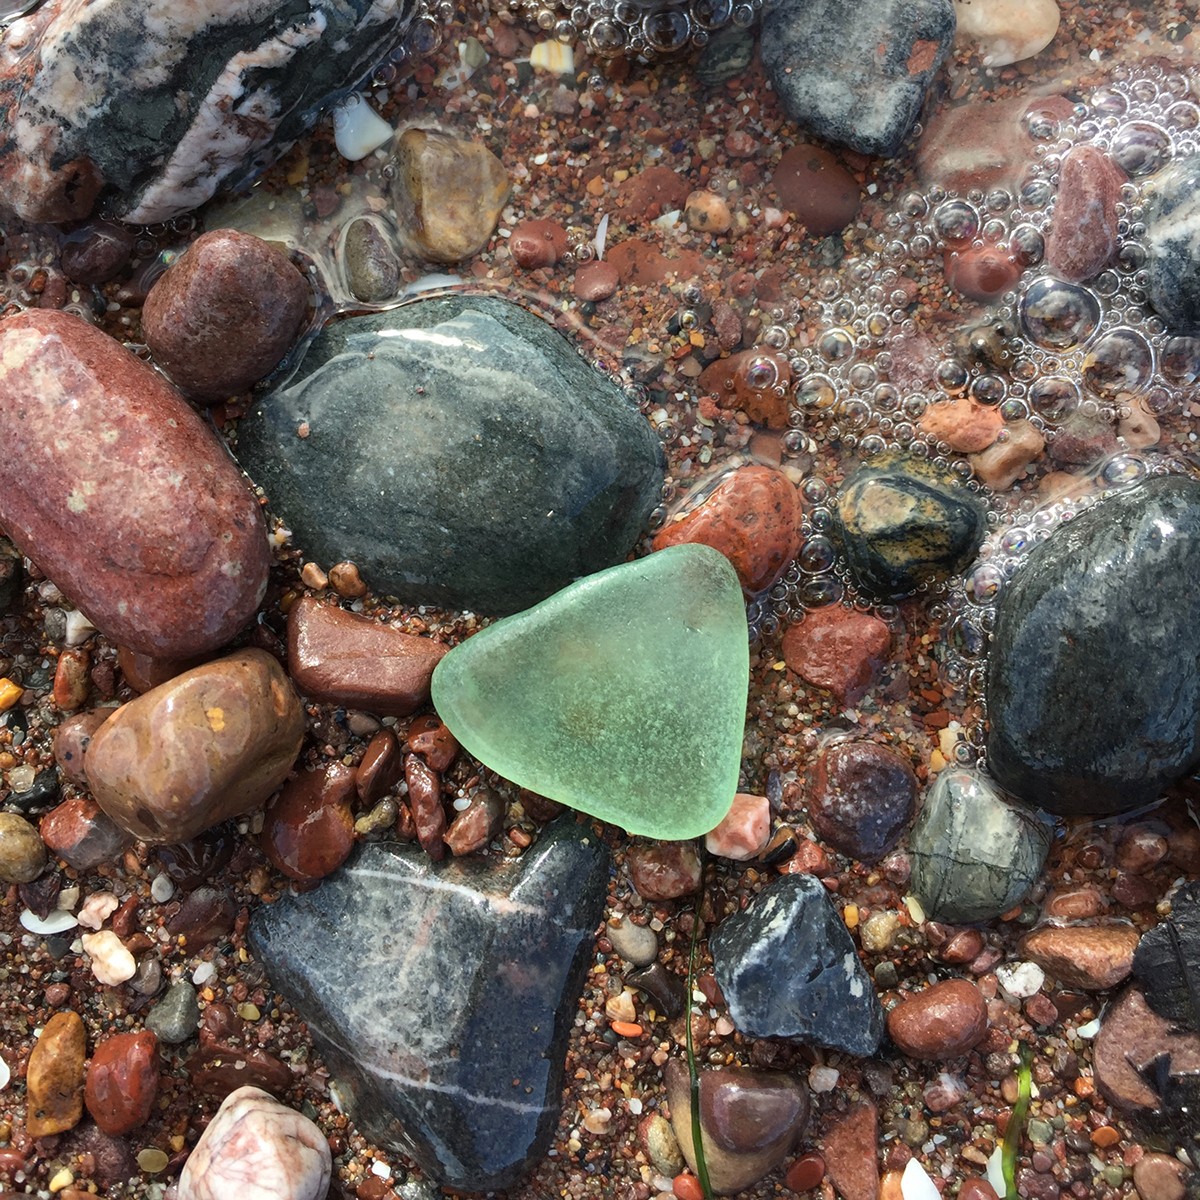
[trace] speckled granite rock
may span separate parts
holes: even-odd
[[[1178,160],[1147,182],[1145,214],[1148,282],[1147,291],[1152,305],[1175,333],[1200,329],[1200,227],[1200,154]]]
[[[956,27],[953,0],[873,0],[869,5],[853,0],[766,0],[763,11],[761,53],[764,68],[789,117],[831,142],[868,154],[895,155],[916,120],[929,85],[951,49]]]
[[[605,895],[610,856],[590,828],[566,818],[547,828],[533,848],[518,860],[496,863],[469,858],[435,866],[418,849],[372,842],[318,889],[260,909],[251,922],[250,939],[255,953],[307,1023],[361,1132],[388,1148],[410,1155],[441,1185],[466,1192],[509,1187],[545,1151],[557,1120],[567,1037]],[[311,953],[315,938],[324,948],[320,956]]]
[[[723,920],[709,939],[715,976],[728,1004],[731,1018],[740,1032],[751,1037],[778,1037],[843,1050],[859,1056],[873,1055],[882,1040],[884,1025],[883,1012],[844,922],[821,882],[811,875],[798,874],[779,877],[755,896],[746,909]]]
[[[590,367],[550,325],[515,304],[493,298],[425,299],[393,311],[334,323],[313,342],[293,379],[255,405],[240,425],[237,455],[307,555],[326,565],[352,559],[369,585],[411,604],[433,604],[499,615],[527,608],[576,579],[625,559],[658,499],[662,480],[661,452],[651,428],[612,382]]]
[[[226,181],[246,177],[280,154],[315,120],[331,93],[357,83],[400,42],[414,5],[412,0],[216,0],[201,6],[170,0],[49,0],[28,17],[12,23],[0,41],[0,198],[26,220],[59,222],[88,216],[101,192],[113,194],[115,215],[135,224],[165,221],[203,203]]]
[[[1200,758],[1200,665],[1191,649],[1200,615],[1200,483],[1188,477],[1159,477],[1102,501],[1058,529],[1034,550],[999,598],[987,684],[987,702],[991,725],[987,748],[988,767],[1000,785],[1022,800],[1061,815],[1129,812],[1157,798],[1168,784],[1192,770]]]

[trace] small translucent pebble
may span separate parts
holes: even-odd
[[[335,144],[342,157],[350,161],[358,161],[374,151],[392,138],[394,129],[369,106],[361,96],[355,95],[334,110],[333,116]]]
[[[901,1176],[900,1184],[903,1200],[940,1200],[940,1194],[930,1177],[915,1158],[909,1160]]]

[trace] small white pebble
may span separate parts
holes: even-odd
[[[734,1032],[735,1026],[727,1016],[723,1015],[717,1019],[714,1028],[716,1033],[720,1036],[728,1036]]]
[[[531,51],[529,60],[531,68],[544,70],[557,75],[573,74],[574,70],[574,53],[572,47],[556,40],[549,40],[535,44]]]
[[[40,918],[28,909],[24,909],[20,916],[20,923],[29,932],[40,935],[47,936],[63,933],[76,927],[78,923],[73,914],[59,910],[51,911],[46,918]]]
[[[904,903],[909,912],[911,918],[915,924],[919,925],[924,923],[927,918],[923,908],[917,898],[911,894],[904,897]]]
[[[78,884],[63,888],[59,893],[56,905],[56,909],[67,912],[73,912],[80,899],[81,889]]]
[[[1090,1040],[1096,1036],[1100,1028],[1100,1023],[1099,1019],[1093,1019],[1077,1029],[1077,1037],[1086,1040]]]
[[[637,1116],[641,1114],[643,1110],[643,1103],[641,1099],[637,1097],[632,1097],[627,1102],[627,1106],[628,1110],[632,1115]]]
[[[192,981],[195,985],[200,986],[206,984],[216,977],[216,972],[215,968],[211,962],[200,963],[195,970],[192,977]]]
[[[901,1176],[900,1185],[903,1200],[940,1200],[940,1194],[930,1177],[915,1158],[909,1160]]]
[[[175,891],[175,885],[169,876],[165,873],[158,873],[152,882],[150,890],[152,898],[157,902],[162,903],[170,900]]]
[[[1045,977],[1043,970],[1035,963],[1029,962],[1005,963],[996,969],[997,980],[1006,993],[1017,999],[1026,999],[1037,993],[1042,987]]]
[[[96,631],[95,627],[86,616],[77,610],[66,610],[65,631],[64,639],[67,646],[73,647],[81,645],[89,639]]]
[[[592,1134],[602,1134],[607,1132],[612,1118],[611,1110],[605,1107],[601,1107],[588,1112],[582,1123],[584,1128]]]
[[[815,1093],[820,1094],[832,1091],[836,1086],[840,1077],[840,1072],[836,1069],[820,1065],[815,1065],[809,1071],[808,1080],[810,1089]]]
[[[90,956],[93,975],[100,983],[111,986],[126,982],[136,974],[136,961],[115,933],[109,929],[96,933],[82,935],[83,950]]]
[[[999,1143],[988,1158],[986,1169],[986,1178],[998,1195],[1003,1197],[1006,1193],[1007,1185],[1004,1178],[1003,1167],[1003,1144]]]
[[[372,1174],[384,1179],[390,1178],[392,1173],[388,1164],[377,1159],[372,1162],[371,1170]]]
[[[77,916],[79,925],[90,930],[100,930],[105,920],[120,906],[120,901],[116,895],[110,892],[98,892],[92,894],[86,899]]]
[[[0,1057],[0,1091],[7,1087],[11,1077],[10,1069],[4,1059]]]
[[[376,113],[360,95],[354,95],[333,110],[335,144],[342,157],[352,162],[361,160],[391,139],[394,133],[392,126]]]

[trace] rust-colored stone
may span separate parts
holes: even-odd
[[[634,846],[629,851],[626,859],[634,887],[643,899],[651,901],[674,899],[694,893],[701,883],[701,863],[695,847],[691,842],[661,842],[655,844]]]
[[[838,1117],[825,1134],[821,1144],[827,1173],[843,1200],[877,1200],[880,1183],[878,1156],[878,1110],[871,1100],[862,1100],[844,1116]]]
[[[76,870],[86,871],[102,864],[115,862],[133,839],[129,833],[120,827],[89,797],[76,797],[60,803],[40,820],[39,834],[50,851]]]
[[[973,300],[990,301],[1014,287],[1022,272],[1022,266],[1013,253],[998,246],[985,243],[960,252],[947,250],[944,257],[946,283],[952,288]]]
[[[1118,247],[1118,208],[1122,186],[1127,180],[1125,174],[1109,156],[1093,145],[1082,144],[1074,147],[1065,155],[1060,166],[1057,195],[1045,246],[1045,262],[1057,274],[1070,282],[1080,282],[1092,278],[1107,266]]]
[[[998,407],[979,404],[965,395],[928,405],[918,422],[920,429],[936,441],[944,442],[959,453],[976,453],[985,450],[995,442],[1005,424]]]
[[[83,767],[86,750],[96,732],[113,713],[114,709],[93,709],[88,711],[74,714],[61,722],[55,729],[52,742],[52,748],[56,763],[65,776],[74,783],[87,785]]]
[[[788,427],[790,410],[788,395],[791,378],[791,367],[786,357],[777,351],[753,348],[713,362],[699,376],[699,387],[715,397],[719,406],[743,411],[752,422],[774,430]]]
[[[500,797],[489,788],[481,787],[472,795],[468,807],[455,816],[445,834],[444,840],[454,857],[462,856],[482,849],[499,834],[504,813],[504,804]]]
[[[287,783],[266,810],[260,845],[268,860],[279,870],[294,880],[313,883],[331,873],[345,861],[354,846],[354,820],[349,806],[355,791],[355,770],[336,760],[326,768],[304,772]]]
[[[434,771],[417,755],[409,754],[405,760],[405,778],[408,789],[408,797],[418,841],[429,857],[435,861],[440,861],[445,855],[446,814],[442,804],[442,787],[440,774]]]
[[[389,729],[382,729],[372,737],[356,770],[355,785],[360,802],[365,806],[373,805],[395,787],[403,776],[403,763],[396,735]]]
[[[436,715],[428,714],[414,719],[410,725],[405,744],[408,750],[420,756],[432,770],[439,772],[447,770],[457,755],[460,746],[448,728]]]
[[[84,1024],[78,1013],[69,1010],[54,1014],[46,1024],[29,1057],[26,1075],[26,1129],[31,1137],[40,1138],[72,1129],[81,1120],[83,1108],[84,1072],[86,1056],[86,1036]]]
[[[986,1003],[976,984],[964,979],[951,979],[934,984],[917,993],[907,995],[887,1014],[887,1029],[892,1040],[902,1052],[912,1058],[938,1061],[962,1056],[977,1046],[987,1032],[988,1022]]]
[[[122,1136],[146,1123],[152,1113],[159,1084],[158,1036],[148,1030],[115,1034],[96,1046],[87,1075],[84,1098],[88,1112],[104,1132],[112,1136]]]
[[[560,222],[549,219],[530,219],[518,223],[513,229],[508,241],[509,251],[517,265],[528,270],[553,266],[564,256],[568,246],[567,232]]]
[[[875,681],[882,661],[891,649],[891,635],[886,623],[877,617],[831,604],[806,613],[802,621],[789,627],[783,638],[781,650],[787,667],[813,686],[831,691],[842,704],[856,704]]]
[[[1021,953],[1034,961],[1061,983],[1087,990],[1104,990],[1115,986],[1130,975],[1139,936],[1137,929],[1125,922],[1103,921],[1091,925],[1045,926],[1028,933],[1020,943]]]
[[[137,693],[144,693],[167,682],[187,670],[202,663],[204,657],[195,657],[183,659],[162,658],[141,653],[126,646],[119,646],[117,662],[127,684]]]
[[[833,153],[821,147],[799,143],[784,152],[771,180],[782,208],[796,216],[812,237],[823,237],[840,232],[853,222],[859,211],[861,197],[857,181]]]

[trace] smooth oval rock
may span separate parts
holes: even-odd
[[[1091,924],[1058,926],[1047,925],[1032,931],[1023,938],[1020,945],[1021,953],[1036,963],[1063,984],[1088,990],[1104,990],[1114,987],[1130,975],[1139,939],[1138,930],[1130,924],[1116,921],[1099,921]]]
[[[808,810],[809,819],[816,833],[834,848],[864,863],[875,863],[897,844],[914,811],[918,781],[910,763],[893,749],[873,742],[845,741],[827,748],[818,759]]]
[[[823,237],[840,232],[853,222],[860,208],[861,198],[858,181],[830,151],[818,146],[801,144],[790,147],[784,152],[774,171],[771,181],[782,207],[800,220],[811,237]]]
[[[28,883],[39,876],[46,865],[46,848],[36,828],[20,814],[0,811],[0,883]]]
[[[887,1033],[901,1051],[912,1058],[937,1061],[959,1057],[969,1052],[983,1039],[988,1027],[987,1005],[978,987],[966,979],[952,979],[938,982],[916,993],[905,994],[900,1003],[890,1010],[887,1017]]]
[[[1022,266],[1014,254],[1000,246],[984,243],[961,251],[946,251],[944,258],[945,279],[948,285],[969,298],[985,302],[992,301],[1015,286],[1022,273]]]
[[[350,290],[357,299],[367,303],[380,303],[396,296],[402,289],[400,262],[388,236],[380,222],[370,217],[356,217],[347,227],[341,241],[340,256]]]
[[[256,236],[230,229],[217,229],[199,236],[152,286],[143,308],[143,333],[157,364],[175,384],[191,396],[212,401],[244,391],[273,370],[294,343],[308,310],[310,290],[303,276],[283,252]]]
[[[98,805],[120,826],[146,842],[171,844],[187,840],[229,818],[251,811],[263,803],[286,777],[300,749],[304,728],[304,712],[290,683],[274,658],[261,650],[244,650],[189,671],[118,709],[93,738],[84,758],[88,781]]]
[[[412,604],[431,604],[497,614],[524,609],[577,578],[621,560],[632,548],[659,496],[662,479],[661,455],[654,433],[616,386],[592,369],[553,328],[521,307],[495,298],[459,298],[417,301],[392,312],[342,321],[328,327],[309,348],[294,379],[255,405],[240,426],[237,455],[308,556],[329,564],[352,559],[369,585]]]
[[[69,1010],[53,1014],[46,1023],[30,1054],[26,1074],[26,1130],[32,1138],[45,1137],[74,1128],[82,1118],[86,1043],[84,1022],[77,1012]]]
[[[986,694],[991,725],[987,745],[988,768],[1000,785],[1022,800],[1061,815],[1129,812],[1157,798],[1168,784],[1193,770],[1200,759],[1200,666],[1189,650],[1200,615],[1200,593],[1192,584],[1200,574],[1200,483],[1186,476],[1158,477],[1104,499],[1057,529],[1034,550],[999,597]]]
[[[976,50],[984,67],[998,68],[1026,60],[1040,53],[1053,41],[1060,23],[1060,11],[1056,0],[955,0],[957,27],[956,38]]]
[[[1062,159],[1054,209],[1045,244],[1045,261],[1052,270],[1064,279],[1076,283],[1092,278],[1107,266],[1116,251],[1118,242],[1118,203],[1126,176],[1109,156],[1091,144],[1074,146]]]
[[[788,668],[814,687],[829,691],[843,704],[856,704],[876,680],[883,661],[891,646],[891,633],[886,623],[876,616],[837,605],[828,605],[805,612],[802,620],[787,629],[781,642],[781,653]]]
[[[105,1039],[96,1046],[88,1069],[84,1097],[88,1112],[104,1132],[111,1136],[122,1136],[145,1124],[152,1114],[159,1085],[158,1037],[149,1030],[116,1034]]]
[[[1200,329],[1200,155],[1193,155],[1176,161],[1147,181],[1145,188],[1145,244],[1147,251],[1146,270],[1148,274],[1147,292],[1152,305],[1174,332],[1183,333]]]
[[[0,327],[0,438],[6,451],[0,466],[0,523],[12,539],[105,635],[140,651],[166,657],[188,657],[221,647],[249,622],[265,592],[270,559],[264,524],[256,500],[215,435],[156,371],[79,317],[53,310],[28,310],[6,319]]]
[[[779,470],[758,464],[738,468],[720,481],[709,497],[680,520],[668,524],[654,537],[654,550],[685,543],[701,543],[717,549],[731,561],[746,592],[753,595],[770,586],[794,558],[799,545],[800,499],[794,484]]]
[[[335,760],[327,768],[303,772],[287,783],[266,809],[260,845],[269,861],[279,870],[293,879],[307,883],[324,878],[344,862],[354,847],[354,821],[349,804],[355,793],[355,770]]]
[[[518,223],[513,229],[508,241],[509,252],[520,267],[529,270],[553,266],[565,255],[568,245],[567,229],[559,222],[549,219],[530,219]]]

